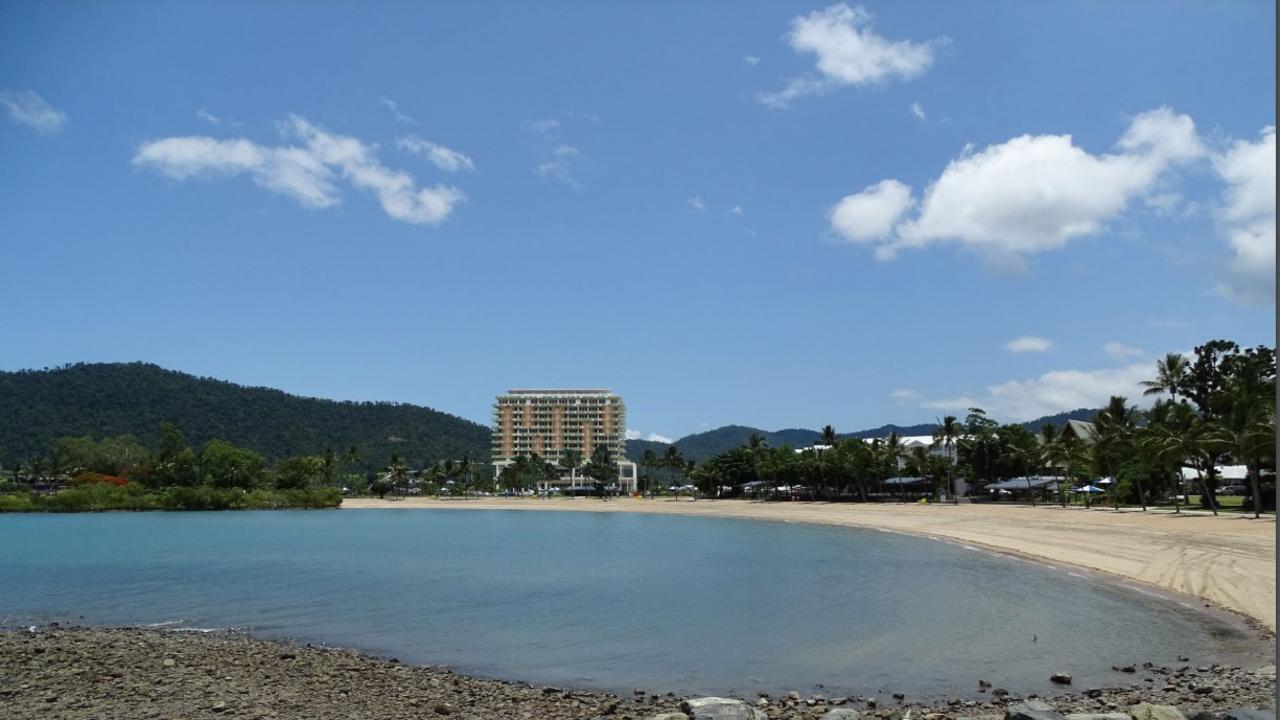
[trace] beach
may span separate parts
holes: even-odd
[[[341,508],[353,510],[372,508],[662,513],[698,517],[723,517],[855,527],[921,535],[979,548],[1082,568],[1191,597],[1244,616],[1271,635],[1276,629],[1276,558],[1275,519],[1156,511],[1095,509],[979,504],[872,504],[669,499],[509,498],[447,499],[412,497],[403,499],[345,498]]]

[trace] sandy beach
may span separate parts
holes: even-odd
[[[567,499],[493,498],[436,500],[432,498],[383,499],[357,498],[343,500],[343,509],[395,508],[467,509],[661,513],[861,527],[922,535],[1105,573],[1194,597],[1252,618],[1274,634],[1276,626],[1276,543],[1274,518],[1255,520],[1239,517],[1073,508],[990,505],[835,504],[812,502],[768,503],[738,500],[613,499],[607,502],[587,498]]]

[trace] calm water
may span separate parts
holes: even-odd
[[[621,514],[483,511],[365,510],[335,511],[0,516],[0,625],[74,619],[97,624],[177,623],[189,627],[240,627],[261,634],[360,648],[417,663],[445,664],[466,672],[535,682],[618,690],[749,693],[824,686],[827,694],[902,690],[912,695],[973,692],[980,677],[1024,693],[1048,688],[1047,675],[1062,668],[1075,674],[1078,686],[1118,681],[1110,666],[1119,662],[1231,659],[1251,645],[1237,625],[1210,618],[1182,604],[1026,562],[923,539],[870,531],[736,520]]]

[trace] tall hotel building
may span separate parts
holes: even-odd
[[[621,492],[634,492],[636,485],[636,465],[625,458],[626,408],[621,398],[608,389],[513,389],[495,398],[493,419],[494,426],[492,452],[494,468],[497,473],[521,455],[537,454],[553,464],[559,464],[564,450],[579,450],[583,464],[587,463],[598,446],[606,446],[619,467],[618,487]],[[568,487],[575,480],[566,470],[559,483],[542,483],[543,490],[555,484]]]

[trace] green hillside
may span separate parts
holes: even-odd
[[[142,363],[73,364],[54,369],[0,372],[0,463],[6,466],[50,451],[55,439],[65,436],[110,436],[131,434],[150,447],[159,442],[158,425],[163,421],[173,422],[196,447],[213,438],[224,439],[275,460],[297,455],[321,453],[328,446],[340,451],[355,444],[367,468],[381,467],[394,452],[415,468],[440,459],[488,459],[490,432],[485,426],[426,407],[394,403],[346,402],[295,396],[278,390],[198,377]]]

